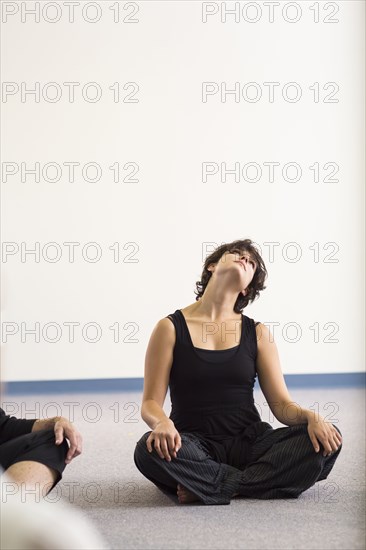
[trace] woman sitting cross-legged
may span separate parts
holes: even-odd
[[[146,354],[144,382],[141,416],[152,429],[141,436],[135,447],[134,462],[140,472],[166,494],[176,494],[180,503],[199,501],[205,504],[228,504],[234,496],[263,499],[295,498],[319,481],[327,478],[342,448],[342,434],[338,427],[312,411],[303,409],[292,400],[285,383],[275,342],[267,327],[242,313],[243,309],[258,296],[264,285],[267,271],[260,255],[250,238],[222,245],[206,258],[201,279],[197,284],[196,302],[159,320],[151,335]],[[254,403],[253,391],[256,375],[269,407],[278,421],[287,426],[275,429],[262,420]],[[169,418],[162,409],[169,384],[172,409]]]

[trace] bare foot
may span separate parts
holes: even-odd
[[[177,491],[178,499],[179,503],[187,503],[197,501],[201,500],[196,496],[196,495],[180,484],[178,483],[177,487]]]
[[[178,483],[177,487],[177,491],[178,499],[179,503],[186,503],[198,501],[200,500],[195,494],[189,491],[189,490],[179,483]],[[239,496],[239,493],[234,493],[233,497]]]

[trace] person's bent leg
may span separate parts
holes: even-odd
[[[336,460],[338,457],[342,447],[342,443],[337,450],[337,451],[326,457],[324,457],[325,459],[324,465],[321,473],[317,480],[317,481],[326,480],[334,465]],[[341,436],[343,441],[343,435],[338,427],[335,424],[331,424],[334,426]],[[323,453],[324,449],[322,445],[320,445],[320,449],[319,452]]]
[[[17,489],[27,494],[37,493],[39,495],[46,496],[62,478],[62,473],[66,466],[65,461],[69,446],[65,439],[60,445],[55,445],[55,435],[53,430],[41,430],[23,435],[8,441],[0,446],[0,464],[7,474],[17,486]]]
[[[24,496],[33,494],[35,496],[36,502],[39,502],[41,497],[46,496],[55,485],[59,478],[59,473],[55,470],[41,463],[33,461],[19,461],[8,468],[6,472],[13,482],[16,483],[22,497]]]
[[[264,499],[287,498],[298,498],[300,494],[311,487],[318,481],[326,478],[341,450],[341,444],[335,453],[327,457],[323,456],[324,449],[323,445],[319,443],[320,450],[316,453],[307,430],[307,423],[283,428],[279,428],[267,432],[254,443],[251,451],[250,460],[242,472],[242,476],[239,491],[241,497]]]
[[[177,491],[178,482],[195,495],[205,504],[230,504],[230,500],[237,491],[242,472],[230,465],[216,462],[211,456],[202,442],[192,433],[180,432],[182,445],[178,452],[176,458],[172,457],[171,462],[161,458],[153,445],[151,454],[147,449],[146,441],[152,431],[144,434],[137,443],[134,454],[134,461],[136,466],[142,474],[164,492],[172,493]]]

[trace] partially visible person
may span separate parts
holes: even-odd
[[[1,504],[0,525],[0,549],[9,550],[91,550],[109,550],[110,547],[102,537],[92,522],[85,517],[82,512],[59,498],[49,500],[44,498],[61,479],[65,466],[82,453],[82,436],[69,420],[63,417],[55,417],[47,419],[21,419],[8,415],[0,407],[0,500]]]
[[[82,436],[72,423],[66,418],[59,416],[47,419],[19,419],[13,416],[6,415],[4,410],[0,408],[0,466],[14,482],[18,483],[18,490],[25,490],[29,493],[32,489],[38,497],[47,495],[61,479],[65,466],[82,453]]]

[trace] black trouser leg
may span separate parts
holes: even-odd
[[[176,492],[178,483],[180,483],[199,498],[205,504],[228,504],[235,493],[247,498],[269,499],[282,498],[295,498],[319,481],[326,478],[331,470],[341,450],[342,444],[336,452],[328,457],[323,456],[324,447],[319,443],[320,450],[316,454],[307,430],[307,423],[266,431],[264,435],[258,437],[252,444],[249,455],[249,460],[244,469],[240,470],[227,464],[219,463],[213,459],[204,445],[193,433],[181,433],[182,446],[175,458],[170,461],[160,458],[154,447],[152,453],[147,450],[146,441],[151,431],[145,433],[137,443],[134,455],[135,464],[141,473],[163,491],[171,494]],[[341,435],[340,429],[334,426]]]
[[[0,466],[5,470],[17,462],[26,461],[33,461],[41,463],[53,469],[57,472],[57,478],[49,491],[53,489],[57,483],[61,480],[63,472],[66,466],[65,459],[70,446],[65,438],[60,446],[55,444],[55,434],[53,429],[43,429],[13,438],[0,445]]]
[[[165,459],[160,458],[153,444],[151,453],[147,450],[146,441],[151,431],[144,434],[137,443],[134,454],[135,465],[141,473],[163,491],[170,493],[176,493],[178,483],[180,483],[199,498],[205,504],[230,504],[231,497],[236,492],[241,475],[239,470],[227,464],[221,464],[213,460],[205,446],[194,434],[186,432],[180,432],[182,445],[177,454],[177,458],[172,457],[170,462]]]
[[[326,478],[331,470],[341,450],[342,444],[333,455],[327,457],[323,456],[324,449],[323,444],[319,443],[320,450],[316,453],[307,430],[307,424],[301,424],[268,431],[254,442],[248,463],[243,471],[239,489],[240,495],[249,498],[267,499],[278,498],[297,498],[303,492],[313,486],[316,482]],[[333,424],[337,431],[342,435],[339,429]]]

